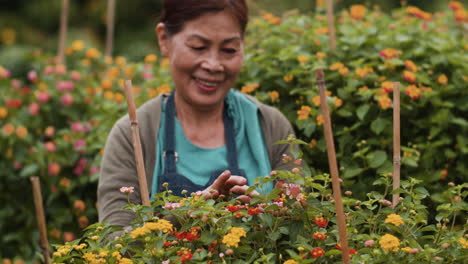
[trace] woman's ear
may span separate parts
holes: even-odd
[[[166,31],[165,26],[163,23],[158,23],[158,24],[155,29],[158,39],[158,41],[160,49],[162,56],[166,57],[168,56],[169,48],[169,37]]]

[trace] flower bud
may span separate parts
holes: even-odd
[[[170,185],[166,182],[164,182],[162,185],[163,188],[166,188]]]
[[[183,195],[185,195],[189,192],[186,190],[182,190],[181,193]]]
[[[448,186],[453,187],[456,185],[452,182],[450,182],[449,181]]]
[[[451,246],[451,244],[449,243],[444,243],[440,246],[445,249]]]
[[[352,195],[352,191],[348,191],[350,190],[346,191],[345,190],[345,195],[349,195],[348,196]]]
[[[417,248],[413,248],[409,250],[410,255],[411,254],[415,254],[419,252],[419,249]]]
[[[234,253],[233,249],[227,249],[225,252],[226,255],[232,255]]]
[[[364,244],[366,248],[367,247],[371,247],[374,246],[375,242],[374,240],[366,240]]]

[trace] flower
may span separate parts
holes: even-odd
[[[75,200],[74,203],[74,209],[80,214],[81,214],[85,211],[86,207],[86,205],[84,201],[80,200]]]
[[[326,57],[326,53],[322,52],[317,52],[316,55],[317,58],[322,59]]]
[[[318,115],[317,115],[316,119],[318,127],[319,126],[321,126],[324,122],[324,118],[322,114]]]
[[[387,93],[389,93],[393,91],[394,86],[393,82],[386,81],[381,84],[381,88]]]
[[[364,246],[367,247],[373,247],[375,243],[375,241],[373,240],[367,240],[364,242]]]
[[[56,86],[57,90],[62,91],[72,91],[74,88],[74,83],[71,81],[59,81]]]
[[[453,10],[463,9],[461,8],[463,8],[463,4],[461,2],[457,1],[450,1],[449,4],[449,8]]]
[[[454,11],[454,14],[456,21],[460,23],[468,21],[468,14],[465,9],[459,9]]]
[[[404,63],[407,69],[413,72],[415,72],[419,69],[418,68],[414,62],[410,60],[405,60]]]
[[[101,54],[97,49],[93,48],[89,48],[86,52],[85,56],[90,59],[95,59],[100,57],[101,55]]]
[[[409,6],[406,8],[406,12],[409,14],[411,14],[419,18],[426,20],[431,20],[432,18],[432,14],[429,13],[421,10],[421,9],[418,8],[413,6]]]
[[[283,80],[288,83],[292,81],[294,77],[294,75],[290,74],[283,76]]]
[[[28,135],[28,131],[26,127],[22,126],[18,126],[16,129],[16,135],[20,138],[24,138]]]
[[[255,83],[256,84],[252,84],[246,85],[241,88],[241,92],[244,93],[250,93],[256,90],[259,86],[259,84]]]
[[[331,70],[339,70],[344,67],[344,64],[340,62],[337,62],[333,64],[328,68]]]
[[[323,240],[327,238],[326,237],[325,233],[321,232],[315,232],[313,235],[314,238],[319,240]]]
[[[0,107],[0,119],[5,119],[8,115],[8,109],[4,107]]]
[[[468,249],[468,240],[462,237],[458,240],[458,241],[463,249]]]
[[[132,186],[130,187],[122,187],[120,188],[120,192],[126,194],[130,194],[134,192],[134,187]]]
[[[177,252],[178,257],[179,256],[178,260],[180,260],[182,264],[186,263],[185,262],[189,261],[193,258],[193,254],[192,254],[190,249],[184,249],[186,250],[181,250]]]
[[[157,56],[154,54],[149,54],[144,58],[144,62],[147,63],[153,63],[157,61]]]
[[[297,111],[298,116],[298,120],[303,120],[307,119],[310,113],[311,109],[309,106],[301,106],[301,109]]]
[[[316,96],[314,96],[312,100],[313,104],[316,106],[320,106],[321,102],[320,100],[320,96],[318,95]]]
[[[255,207],[249,207],[248,210],[248,214],[251,215],[257,215],[263,212],[261,208]]]
[[[389,214],[385,220],[385,223],[390,223],[396,226],[400,226],[400,225],[404,224],[404,222],[401,216],[397,214]]]
[[[86,146],[87,145],[85,140],[81,139],[77,140],[74,144],[74,150],[78,152],[82,152]]]
[[[50,141],[49,141],[45,143],[44,146],[47,152],[55,152],[56,148],[56,147],[54,143]]]
[[[223,237],[222,243],[226,245],[228,247],[238,247],[239,242],[241,237],[246,237],[246,233],[244,229],[240,227],[231,227],[227,234]]]
[[[398,57],[400,55],[401,51],[392,48],[388,48],[381,51],[380,51],[379,55],[383,58],[390,59]]]
[[[231,212],[235,212],[239,211],[242,207],[237,205],[233,205],[231,204],[227,206],[226,205],[225,209]]]
[[[66,106],[71,106],[73,103],[73,96],[69,93],[67,93],[63,95],[60,100],[63,105]]]
[[[448,79],[446,75],[445,74],[441,74],[437,79],[437,81],[439,84],[446,85],[448,84]]]
[[[362,19],[365,15],[366,13],[366,7],[362,5],[352,5],[350,9],[350,16],[354,19],[358,20]]]
[[[55,176],[59,174],[61,169],[60,165],[58,163],[54,162],[50,164],[49,163],[48,169],[48,173],[49,175],[53,175]]]
[[[416,75],[412,72],[408,71],[404,71],[402,77],[408,81],[408,82],[413,83],[416,81]]]
[[[39,114],[40,105],[38,103],[34,102],[29,105],[28,109],[31,115],[36,116]]]
[[[268,91],[268,96],[269,96],[271,101],[274,102],[279,101],[279,93],[276,91],[270,91],[269,93]]]
[[[303,64],[308,61],[309,58],[307,56],[301,55],[297,57],[298,62],[301,64]]]
[[[310,255],[314,258],[317,258],[322,256],[326,253],[325,252],[322,248],[315,248],[310,251]]]
[[[366,77],[368,73],[370,73],[374,72],[373,68],[369,67],[365,67],[361,68],[357,68],[356,70],[356,74],[362,78],[365,78]]]
[[[6,102],[6,106],[12,108],[18,108],[22,105],[22,101],[17,99],[11,99]]]
[[[345,76],[349,74],[349,69],[346,67],[344,67],[338,70],[339,71],[341,75]]]
[[[384,110],[392,106],[392,101],[387,95],[383,95],[378,97],[377,98],[378,103],[383,110]]]
[[[390,234],[384,234],[386,235],[382,236],[379,242],[379,243],[381,247],[384,251],[391,251],[396,252],[399,250],[400,242],[398,238]]]
[[[317,226],[322,227],[326,227],[328,223],[328,221],[322,217],[316,217],[316,219],[315,217],[313,221]]]
[[[173,227],[173,225],[167,220],[163,219],[159,219],[156,223],[152,222],[149,222],[144,225],[145,228],[152,231],[158,230],[164,232],[164,233],[168,233],[172,231]]]
[[[50,97],[49,93],[48,93],[44,91],[37,91],[35,94],[36,98],[40,101],[38,102],[44,103],[48,102],[50,98]]]
[[[1,66],[0,67],[0,78],[2,79],[6,79],[10,77],[11,75],[10,71],[7,69]]]
[[[27,76],[28,80],[32,82],[32,83],[36,83],[38,80],[38,76],[36,71],[32,70],[28,72]]]
[[[283,263],[284,264],[300,264],[296,261],[291,259],[288,260]]]
[[[412,100],[415,100],[419,98],[421,94],[420,91],[420,89],[414,85],[411,85],[406,87],[406,92],[404,93],[411,97]]]
[[[84,47],[84,42],[81,40],[76,40],[72,42],[71,47],[73,51],[81,51]]]

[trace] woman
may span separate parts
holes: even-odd
[[[152,195],[163,189],[164,182],[176,194],[204,191],[206,197],[215,197],[219,195],[238,194],[242,200],[249,200],[245,192],[257,177],[268,175],[272,169],[285,169],[287,165],[282,162],[282,154],[287,152],[287,145],[273,145],[277,141],[285,139],[294,132],[287,119],[277,110],[231,89],[242,67],[243,61],[243,42],[248,16],[245,0],[164,0],[161,22],[155,27],[162,55],[169,59],[171,72],[175,85],[175,92],[169,95],[162,95],[148,101],[138,109],[137,114],[149,190]],[[141,203],[138,190],[138,183],[133,151],[129,117],[125,116],[114,125],[106,144],[98,189],[99,220],[126,227],[133,218],[133,214],[122,209],[127,202],[125,195],[118,192],[121,186],[134,186],[137,191],[131,197],[133,203]],[[265,185],[259,191],[269,191],[273,186]]]

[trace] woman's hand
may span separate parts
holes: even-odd
[[[250,201],[251,197],[255,195],[259,195],[257,191],[253,191],[247,195],[245,192],[250,186],[246,185],[247,181],[246,177],[231,175],[231,171],[227,170],[218,176],[218,177],[213,183],[213,184],[203,191],[205,193],[204,197],[205,199],[216,198],[222,195],[236,194],[241,196],[237,198],[246,203]]]

